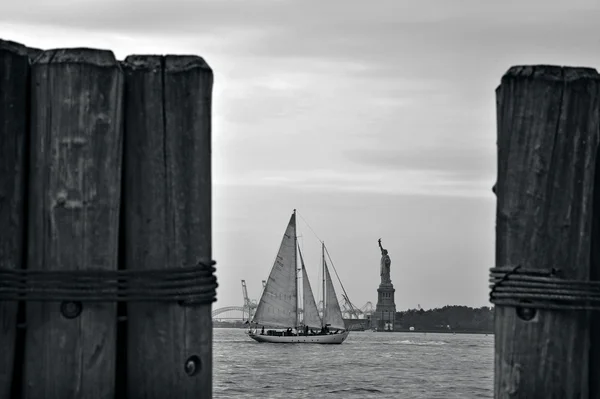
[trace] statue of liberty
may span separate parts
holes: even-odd
[[[391,284],[390,274],[391,260],[388,254],[388,251],[382,247],[381,242],[381,237],[378,241],[382,256],[380,262],[380,268],[381,284]]]

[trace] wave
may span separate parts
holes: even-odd
[[[434,346],[445,345],[448,343],[444,341],[419,341],[407,340],[403,340],[401,341],[397,341],[393,343],[398,344],[408,345],[427,346]]]
[[[219,339],[213,339],[213,343],[218,343],[237,344],[235,343],[244,344],[248,344],[246,343],[255,344],[260,344],[255,341],[246,340],[246,339],[241,340],[237,340]]]
[[[383,392],[377,389],[371,388],[364,388],[358,387],[360,388],[350,388],[340,389],[327,392],[330,393],[355,393],[359,392],[378,393],[383,393]]]

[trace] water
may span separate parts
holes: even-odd
[[[493,398],[493,335],[461,334],[352,332],[342,345],[286,344],[260,344],[247,337],[244,329],[214,329],[213,364],[213,398],[355,398],[450,399]]]

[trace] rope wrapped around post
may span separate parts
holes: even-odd
[[[183,306],[189,306],[212,303],[216,301],[217,280],[214,274],[216,261],[210,263],[198,262],[196,266],[172,269],[146,270],[87,270],[65,271],[30,270],[0,268],[0,301],[35,301],[52,302],[69,301],[92,302],[177,302]]]
[[[553,268],[549,270],[529,269],[517,266],[515,267],[499,267],[490,269],[490,301],[498,306],[508,306],[524,308],[555,310],[600,310],[600,281],[594,281],[572,280],[560,278],[560,270]]]

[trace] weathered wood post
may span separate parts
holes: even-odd
[[[32,54],[36,51],[16,43],[0,40],[0,269],[19,269],[23,267],[25,251],[25,201],[27,177],[27,153],[29,118],[29,68],[30,60],[28,54]],[[0,301],[0,399],[11,399],[11,389],[15,389],[12,383],[14,358],[16,349],[17,309],[18,305],[16,301]]]
[[[599,237],[592,234],[593,207],[600,125],[600,78],[595,70],[584,68],[563,68],[543,65],[513,67],[505,74],[497,91],[498,149],[496,268],[492,270],[492,288],[491,299],[495,304],[495,398],[598,398],[598,392],[590,391],[590,386],[599,382],[598,370],[590,369],[590,352],[600,344],[600,334],[591,334],[591,320],[599,315],[589,309],[598,309],[599,283],[589,282],[599,278],[600,265],[591,261],[592,247],[600,245]]]
[[[213,75],[209,67],[200,57],[186,56],[128,56],[123,65],[126,77],[126,125],[124,157],[124,203],[125,265],[126,269],[174,269],[193,266],[199,261],[206,263],[211,261],[211,102]],[[128,303],[127,382],[129,397],[160,398],[170,397],[200,399],[212,397],[212,326],[210,301],[189,307],[173,303]]]
[[[70,271],[91,269],[100,270],[117,270],[123,122],[122,117],[124,79],[119,65],[110,51],[86,49],[58,49],[45,51],[32,66],[31,151],[27,267],[32,270]],[[45,302],[27,302],[24,380],[24,398],[113,398],[115,390],[116,302]]]

